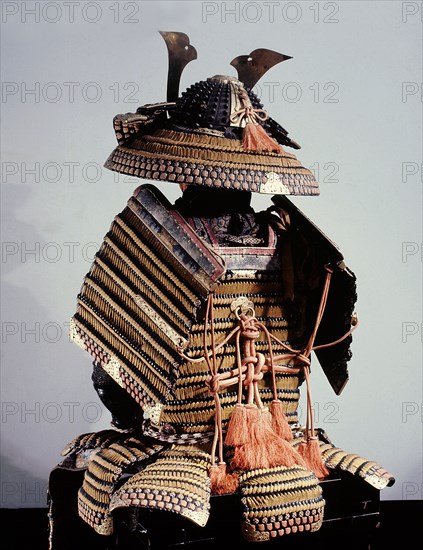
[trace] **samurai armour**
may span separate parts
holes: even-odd
[[[298,406],[301,384],[306,383],[309,392],[309,356],[313,348],[336,394],[341,392],[348,378],[347,363],[350,358],[350,331],[355,299],[355,276],[345,265],[340,251],[287,199],[278,200],[269,211],[256,213],[248,206],[216,216],[191,207],[181,199],[174,206],[152,185],[143,185],[136,190],[127,207],[114,219],[81,290],[71,330],[73,340],[90,353],[96,365],[111,378],[130,403],[139,406],[139,420],[128,430],[82,435],[67,447],[62,467],[86,467],[83,485],[79,491],[79,514],[101,535],[113,532],[112,511],[117,508],[131,506],[168,510],[179,514],[202,526],[208,521],[210,493],[239,492],[243,503],[242,528],[246,540],[260,541],[297,532],[318,530],[322,524],[325,506],[318,474],[300,453],[310,426],[299,425]],[[326,473],[341,468],[379,488],[392,484],[395,479],[378,464],[335,447],[318,429],[314,438]],[[283,437],[274,426],[277,409],[284,419],[288,430]],[[251,432],[240,436],[244,428],[230,426],[242,417]],[[256,446],[250,448],[246,438],[254,439]]]

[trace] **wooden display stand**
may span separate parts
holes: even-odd
[[[308,548],[338,548],[355,550],[372,548],[372,544],[377,541],[380,511],[380,492],[361,480],[347,474],[335,475],[321,482],[324,497],[326,501],[324,523],[317,533],[300,533],[282,537],[263,543],[249,543],[244,540],[241,533],[241,504],[239,495],[211,496],[211,516],[206,526],[202,528],[174,513],[134,508],[126,510],[116,510],[116,526],[115,543],[117,549],[134,550],[159,550],[184,548],[188,550],[226,548],[230,545],[234,548],[262,548],[275,547],[291,549]]]
[[[261,543],[249,543],[243,539],[241,531],[241,503],[239,494],[216,496],[211,496],[211,512],[209,520],[205,527],[199,527],[190,521],[174,513],[157,510],[137,508],[118,509],[114,512],[115,524],[115,534],[107,537],[98,535],[77,516],[77,492],[83,481],[83,470],[72,471],[56,468],[50,478],[50,493],[56,507],[54,522],[54,549],[74,550],[80,546],[92,550],[164,550],[171,549],[202,550],[232,547],[237,548],[271,548],[297,549],[354,550],[379,548],[377,543],[380,519],[380,492],[361,479],[346,473],[332,473],[330,477],[320,482],[326,502],[324,520],[321,529],[314,533],[297,533]]]

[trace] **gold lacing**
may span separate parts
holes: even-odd
[[[264,372],[270,372],[272,376],[274,399],[277,399],[276,372],[296,372],[303,371],[306,383],[307,399],[307,417],[304,435],[305,440],[316,439],[310,382],[310,356],[312,351],[332,346],[344,340],[358,327],[358,322],[351,326],[350,330],[341,337],[332,342],[314,346],[315,338],[325,310],[333,271],[329,266],[325,266],[326,275],[318,311],[314,327],[305,348],[301,350],[294,349],[286,344],[270,333],[263,323],[259,322],[255,316],[254,309],[250,307],[248,311],[242,312],[239,306],[235,312],[239,323],[218,345],[215,340],[214,323],[214,293],[209,294],[205,318],[203,344],[203,355],[193,358],[186,355],[180,350],[181,355],[187,362],[197,362],[206,361],[211,375],[207,383],[210,393],[214,396],[215,406],[215,431],[211,454],[212,466],[215,465],[217,449],[219,464],[224,464],[223,449],[222,413],[219,393],[220,389],[238,383],[238,403],[242,404],[242,394],[243,386],[247,387],[247,405],[255,403],[261,410],[263,406],[258,391],[258,381],[262,379]],[[219,374],[216,359],[216,352],[226,344],[231,338],[235,338],[236,346],[236,366],[230,371]],[[254,340],[258,338],[261,329],[265,333],[268,344],[269,354],[268,358],[255,350]],[[293,358],[294,367],[279,366],[274,363],[283,358]],[[272,341],[277,342],[287,353],[280,355],[273,355],[272,346]],[[210,324],[210,351],[207,344],[207,335]]]

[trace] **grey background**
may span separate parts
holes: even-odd
[[[421,2],[406,2],[94,2],[2,2],[1,72],[2,82],[2,349],[1,487],[3,507],[45,507],[46,481],[65,444],[79,434],[109,427],[109,418],[91,386],[91,358],[68,340],[66,324],[74,312],[79,288],[96,250],[115,215],[122,210],[139,181],[117,176],[101,167],[115,145],[112,117],[133,110],[142,104],[166,99],[167,49],[157,30],[186,31],[198,52],[198,60],[190,64],[183,74],[181,88],[215,74],[236,74],[229,61],[262,46],[294,57],[266,73],[257,90],[270,114],[303,146],[298,155],[302,162],[315,170],[321,185],[321,197],[293,198],[294,202],[337,243],[358,280],[360,326],[354,337],[349,383],[340,398],[334,395],[315,361],[312,376],[317,425],[325,429],[336,445],[380,462],[398,478],[395,487],[382,491],[382,499],[421,499],[422,382],[421,377],[422,302],[421,255]],[[160,184],[160,188],[172,201],[180,194],[177,186]],[[270,196],[256,196],[253,203],[258,210],[270,205]]]

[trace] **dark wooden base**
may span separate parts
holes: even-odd
[[[229,544],[237,548],[250,548],[253,544],[256,549],[258,543],[248,543],[242,538],[240,521],[241,515],[240,495],[212,496],[210,518],[206,526],[201,528],[173,513],[153,510],[133,509],[116,511],[116,547],[128,550],[159,550],[184,548],[191,550],[225,547]],[[315,533],[299,533],[259,544],[259,547],[273,547],[283,542],[284,548],[326,548],[339,548],[340,536],[343,541],[342,549],[367,548],[376,541],[380,522],[380,505],[379,492],[361,480],[348,475],[335,476],[321,482],[324,497],[326,501],[325,518],[321,529]]]
[[[322,486],[326,500],[325,518],[322,528],[316,533],[304,533],[292,535],[264,543],[246,543],[240,535],[240,502],[237,496],[212,497],[212,514],[206,527],[200,528],[175,514],[137,509],[116,511],[116,534],[110,537],[99,536],[77,516],[76,493],[82,481],[82,472],[57,472],[55,480],[55,498],[62,512],[55,520],[58,538],[54,550],[74,550],[81,548],[92,550],[150,550],[171,548],[188,550],[225,548],[231,543],[234,547],[262,549],[276,547],[286,549],[341,550],[384,550],[388,548],[416,548],[414,541],[421,539],[422,502],[417,500],[395,501],[379,501],[379,492],[361,480],[347,475],[322,481]],[[8,550],[48,550],[48,514],[45,508],[33,509],[1,509],[1,517]]]

